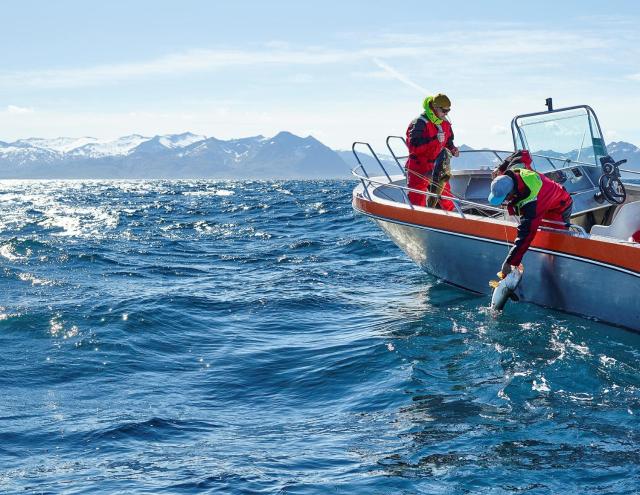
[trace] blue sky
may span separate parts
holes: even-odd
[[[403,134],[409,121],[418,114],[424,95],[445,91],[453,101],[451,116],[458,143],[478,147],[511,148],[509,125],[513,115],[544,109],[544,98],[553,96],[556,107],[587,103],[597,112],[607,140],[625,140],[640,145],[640,9],[634,1],[532,2],[400,2],[328,1],[313,3],[300,2],[132,1],[93,2],[64,0],[3,2],[2,59],[0,66],[0,141],[31,137],[84,136],[111,138],[133,133],[151,135],[189,131],[225,139],[261,134],[271,136],[283,129],[302,135],[311,134],[334,148],[348,148],[353,140],[366,140],[382,146],[387,134]]]

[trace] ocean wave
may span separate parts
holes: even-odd
[[[45,228],[53,230],[52,235],[75,237],[100,236],[105,235],[105,232],[112,231],[117,228],[119,221],[119,212],[103,207],[69,207],[57,206],[44,211],[45,218],[39,224]]]
[[[366,218],[352,214],[350,181],[63,181],[0,183],[0,255],[3,290],[0,300],[0,339],[3,351],[0,378],[3,393],[0,492],[79,492],[101,493],[182,491],[400,493],[474,490],[555,492],[578,483],[584,491],[634,492],[635,487],[637,418],[640,413],[640,336],[599,323],[525,304],[510,304],[498,319],[487,310],[489,298],[460,291],[422,272]]]
[[[58,252],[50,243],[27,238],[21,238],[13,237],[0,242],[0,256],[10,261],[19,262],[26,262],[36,257],[41,261],[46,261],[48,255]]]
[[[207,191],[187,191],[182,193],[183,195],[188,196],[197,196],[195,197],[204,196],[221,196],[225,197],[227,196],[231,196],[236,193],[232,190],[220,189],[219,190]]]
[[[115,425],[109,424],[104,428],[89,432],[83,435],[83,441],[91,444],[105,442],[110,443],[124,440],[146,442],[150,440],[159,441],[166,438],[179,437],[182,435],[188,435],[205,432],[222,427],[219,424],[209,421],[191,419],[185,420],[157,417],[153,417],[145,420],[136,420],[121,422]]]

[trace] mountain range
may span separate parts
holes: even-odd
[[[222,140],[189,133],[147,137],[136,134],[109,141],[89,137],[44,139],[38,138],[23,139],[9,143],[0,141],[0,179],[19,178],[138,178],[142,179],[155,178],[282,179],[341,178],[350,177],[350,171],[357,163],[351,151],[333,150],[311,136],[302,137],[283,131],[270,138],[259,136],[228,140]],[[613,142],[608,145],[609,152],[615,159],[628,158],[627,168],[640,168],[640,148],[625,142]],[[489,164],[485,153],[464,153],[455,162],[456,168],[468,168]],[[382,172],[369,154],[361,154],[363,163],[371,173],[378,175]],[[391,155],[378,155],[389,172],[395,174],[399,172],[398,166]],[[463,144],[461,150],[472,150]]]
[[[346,177],[349,173],[349,168],[338,154],[311,136],[303,138],[287,132],[282,132],[271,138],[259,136],[224,141],[190,133],[149,137],[130,135],[111,141],[102,141],[91,137],[44,139],[35,138],[19,140],[11,143],[0,142],[0,178],[222,178],[229,179]]]

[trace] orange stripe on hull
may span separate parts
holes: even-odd
[[[361,197],[354,197],[353,202],[354,207],[363,212],[371,215],[414,225],[427,227],[503,242],[513,242],[516,236],[517,228],[511,225],[506,225],[479,218],[461,218],[456,212],[447,212],[440,210],[426,210],[410,209],[371,201]],[[640,247],[586,238],[582,238],[554,232],[539,231],[530,247],[553,251],[616,266],[628,270],[640,273]]]

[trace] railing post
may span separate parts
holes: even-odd
[[[370,151],[372,156],[376,161],[380,167],[387,179],[389,184],[393,183],[391,177],[373,149],[369,143],[363,142],[354,142],[352,145],[352,151],[360,167],[364,172],[366,177],[369,178],[369,177],[356,150],[356,146],[359,145],[366,146]],[[403,189],[402,193],[404,198],[404,202],[410,205],[411,204],[405,191]],[[403,169],[402,173],[406,181],[406,176]]]
[[[405,177],[407,176],[406,172],[405,167],[403,167],[399,160],[402,159],[408,158],[408,156],[402,156],[398,157],[391,147],[389,143],[390,139],[397,139],[401,140],[407,150],[408,150],[408,146],[407,146],[405,138],[401,136],[387,136],[386,141],[386,145],[388,149],[395,161],[398,166]]]
[[[367,147],[385,175],[391,184],[392,181],[390,176],[377,156],[370,144],[365,142],[354,142],[352,145],[352,151],[356,157],[358,162],[362,167],[362,164],[358,156],[356,149],[355,149],[357,145],[362,145]]]

